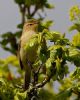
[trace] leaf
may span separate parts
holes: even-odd
[[[34,1],[32,0],[25,0],[25,5],[29,7],[30,6],[34,4]],[[35,1],[35,3],[36,3],[36,2]]]
[[[19,63],[17,57],[12,55],[13,56],[8,56],[5,60],[6,64],[10,64],[17,67],[19,66]]]
[[[57,45],[53,45],[48,48],[48,49],[50,52],[50,58],[52,58],[54,60],[58,57],[62,55],[63,46]]]
[[[6,40],[8,39],[2,39],[4,40],[0,41],[0,43],[2,46],[2,47],[7,45],[7,44],[10,42]]]
[[[16,94],[14,97],[14,100],[26,100],[24,99],[28,100],[27,96],[26,93],[27,95],[26,91],[22,93],[18,92]]]
[[[75,48],[70,48],[69,51],[68,61],[73,62],[76,66],[80,66],[80,51]]]
[[[65,38],[59,38],[61,39],[57,40],[57,44],[60,45],[69,45],[70,44],[69,39]]]
[[[21,24],[23,23],[19,24],[18,23],[17,28],[22,29],[23,29],[23,24]]]
[[[30,38],[29,42],[27,42],[25,47],[23,47],[27,50],[31,49],[32,48],[38,46],[38,39],[37,35],[33,35],[35,36],[32,36],[32,38]]]
[[[52,49],[54,50],[50,50],[50,58],[54,60],[53,61],[55,60],[57,51],[55,50],[57,49]]]
[[[66,90],[61,92],[57,95],[56,96],[55,100],[66,100],[71,96],[72,92],[71,90]]]
[[[50,27],[53,23],[53,21],[52,20],[48,20],[50,21],[46,21],[45,23],[42,23],[42,27],[43,26],[46,28]]]
[[[72,42],[73,46],[80,47],[80,33],[78,33],[74,35],[72,39]]]
[[[46,68],[50,68],[52,65],[52,60],[49,58],[46,62]]]
[[[40,33],[38,35],[38,43],[41,43],[42,41],[43,35],[44,34]]]
[[[22,31],[18,31],[14,33],[14,36],[18,38],[20,38],[20,37],[22,33]]]
[[[13,34],[12,32],[7,32],[5,33],[4,33],[0,36],[3,38],[11,37]]]
[[[54,92],[53,94],[51,90],[53,90],[49,88],[49,90],[43,89],[40,90],[39,95],[39,100],[55,100],[55,97]]]
[[[55,7],[51,4],[47,3],[45,5],[46,8],[51,9]]]
[[[45,75],[42,73],[40,73],[39,76],[39,82],[41,82],[45,79]]]
[[[80,25],[76,24],[75,24],[71,26],[70,25],[69,31],[71,31],[76,30],[80,32]]]
[[[61,67],[61,61],[58,57],[58,59],[56,59],[56,66],[58,73],[60,71]]]
[[[51,32],[47,31],[46,33],[45,31],[45,38],[48,40],[52,40],[50,41],[56,42],[59,38],[60,40],[60,33],[58,32]]]
[[[39,58],[41,62],[45,62],[46,60],[47,52],[46,54],[45,47],[42,47],[40,44],[38,47],[37,53]],[[45,44],[45,46],[46,46],[46,45]]]
[[[3,78],[0,78],[0,86],[5,85],[6,84]]]
[[[25,0],[16,0],[14,1],[18,4],[23,4]]]
[[[29,46],[32,47],[36,45],[38,43],[36,38],[32,39],[31,39],[29,43]]]
[[[70,19],[71,21],[75,21],[79,19],[80,15],[79,17],[80,13],[80,9],[78,5],[74,5],[76,6],[71,7],[70,12]]]
[[[80,68],[78,67],[76,68],[75,69],[70,75],[71,78],[74,79],[80,79]]]

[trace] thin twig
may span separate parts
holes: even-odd
[[[33,17],[37,11],[38,9],[37,5],[36,5],[34,10],[31,15]]]
[[[24,24],[25,20],[26,6],[25,5],[21,6],[23,5],[19,5],[20,11],[22,15],[22,24]]]
[[[30,12],[30,7],[27,7],[27,11],[29,16],[31,15]]]
[[[36,89],[37,91],[37,89],[42,87],[47,83],[49,82],[51,78],[55,75],[56,71],[55,66],[54,69],[51,69],[51,73],[48,77],[48,74],[45,79],[40,83],[36,84],[30,91],[30,93],[34,91]]]
[[[76,91],[73,89],[72,88],[72,92],[77,95],[80,95],[80,92]]]
[[[41,64],[38,69],[36,73],[39,73],[40,70],[43,65],[44,64]]]

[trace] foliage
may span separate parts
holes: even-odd
[[[4,59],[0,59],[0,100],[69,100],[74,97],[74,93],[76,96],[76,100],[79,100],[80,98],[80,67],[79,69],[80,65],[80,8],[77,6],[72,7],[70,11],[70,18],[72,22],[73,20],[73,26],[70,27],[69,31],[71,31],[75,29],[79,32],[73,36],[71,41],[64,36],[66,35],[56,31],[50,31],[49,29],[50,25],[51,27],[52,21],[47,21],[43,23],[42,24],[43,17],[39,14],[39,10],[42,10],[44,14],[45,7],[46,8],[50,9],[54,7],[53,6],[49,4],[47,0],[42,0],[44,1],[38,0],[14,0],[15,2],[19,7],[21,13],[22,19],[22,20],[21,24],[17,25],[17,27],[19,30],[19,31],[14,33],[10,32],[7,32],[1,36],[2,40],[1,39],[0,43],[3,49],[12,53],[13,55],[10,56]],[[18,40],[20,37],[22,32],[22,28],[25,21],[27,19],[35,18],[35,14],[38,14],[38,20],[40,20],[39,29],[39,30],[38,34],[34,35],[26,45],[24,49],[26,50],[30,50],[37,45],[37,50],[36,48],[37,55],[37,59],[35,59],[35,61],[32,65],[32,80],[34,80],[35,84],[34,86],[33,81],[30,82],[30,86],[28,90],[24,91],[23,88],[24,76],[24,72],[19,68],[19,64],[17,56],[18,44]],[[57,95],[55,92],[53,87],[54,81],[58,81],[58,82],[60,85]],[[72,64],[74,64],[75,68],[73,72],[69,72],[69,66],[68,62]],[[31,11],[31,7],[34,7],[33,12]],[[43,45],[43,41],[45,42]],[[37,81],[35,80],[37,77]]]
[[[50,9],[54,8],[55,7],[47,2],[49,1],[45,0],[41,1],[42,0],[14,0],[14,1],[18,6],[20,10],[21,14],[21,23],[20,23],[17,25],[18,31],[14,32],[15,33],[11,32],[7,32],[1,35],[2,41],[1,39],[0,44],[4,50],[5,50],[12,53],[13,54],[17,55],[17,52],[16,52],[18,49],[18,41],[22,33],[23,24],[24,24],[27,19],[35,19],[35,15],[37,14],[38,16],[37,20],[40,20],[40,24],[39,31],[41,31],[45,28],[49,28],[52,23],[51,19],[50,21],[47,21],[43,23],[42,22],[44,18],[43,17],[40,13],[39,10],[41,10],[44,15],[45,9],[45,8]]]
[[[76,30],[80,32],[80,10],[79,6],[75,5],[77,6],[73,6],[70,10],[70,20],[74,22],[74,25],[71,26],[69,30],[72,31],[72,30]]]

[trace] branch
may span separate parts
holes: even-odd
[[[73,89],[71,89],[72,92],[77,95],[80,95],[80,92],[76,91]]]
[[[37,84],[31,89],[30,90],[28,93],[30,94],[31,93],[35,90],[37,90],[37,89],[42,87],[49,82],[51,78],[55,75],[56,71],[55,65],[54,67],[52,66],[51,70],[51,74],[46,76],[46,77],[42,82]]]
[[[23,5],[19,5],[20,10],[22,15],[22,24],[24,24],[25,20],[26,6],[25,5],[21,6]]]
[[[36,5],[34,10],[31,15],[33,17],[37,11],[38,9],[37,5]]]
[[[30,17],[30,7],[27,7],[28,14]]]
[[[15,51],[11,48],[4,46],[2,48],[7,51],[11,52],[12,54],[17,55],[17,52]]]
[[[43,64],[41,64],[36,72],[38,75],[41,68],[42,68]]]

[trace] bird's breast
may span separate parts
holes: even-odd
[[[30,39],[36,32],[34,31],[27,31],[29,32],[25,32],[21,37],[21,47],[23,48],[26,44],[27,43],[28,43]]]
[[[26,61],[28,58],[29,61],[34,62],[37,56],[36,51],[37,47],[36,46],[28,50],[26,49],[25,48],[26,45],[35,33],[34,31],[29,31],[31,32],[24,33],[21,37],[21,44],[20,53],[21,59],[24,65],[25,64],[28,62]]]

